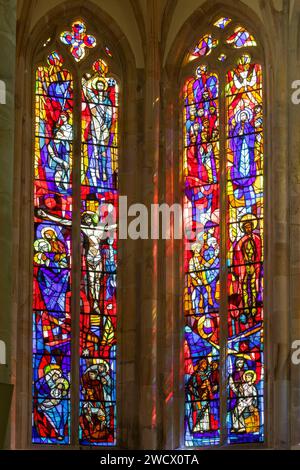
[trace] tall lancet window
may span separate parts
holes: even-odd
[[[32,442],[36,444],[114,445],[116,441],[116,323],[117,316],[116,287],[117,245],[116,214],[118,207],[118,87],[116,76],[109,70],[114,68],[113,53],[106,43],[99,43],[96,36],[87,33],[85,23],[79,19],[73,23],[70,31],[62,31],[60,35],[45,42],[45,51],[36,69],[35,84],[34,190],[33,294],[33,368],[32,383],[33,403]]]
[[[185,445],[189,447],[264,442],[263,287],[263,219],[264,197],[263,150],[263,84],[260,52],[252,33],[232,19],[223,17],[216,20],[188,54],[185,63],[185,75],[182,93],[183,119],[183,173],[184,177],[185,271],[184,303],[185,329],[184,355],[185,362]]]

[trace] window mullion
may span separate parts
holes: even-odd
[[[220,379],[220,445],[227,445],[227,427],[226,423],[227,417],[227,371],[226,371],[228,327],[227,326],[227,279],[228,275],[227,270],[227,230],[226,226],[227,220],[227,211],[226,156],[226,112],[225,83],[224,70],[219,71],[219,115],[220,123],[219,127],[220,131],[220,314]]]
[[[71,351],[72,355],[71,382],[71,402],[72,406],[71,417],[71,444],[78,447],[79,411],[79,348],[80,324],[80,297],[81,263],[81,235],[80,230],[81,220],[80,216],[81,196],[81,85],[80,76],[77,75],[74,85],[74,130],[73,153],[73,174],[72,178],[73,190],[73,204],[72,227],[72,300],[71,304],[72,310],[72,347]]]

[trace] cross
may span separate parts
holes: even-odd
[[[72,32],[66,31],[61,33],[60,38],[63,43],[70,46],[70,51],[74,58],[78,62],[85,57],[85,47],[92,48],[96,46],[96,39],[94,36],[86,34],[86,27],[83,21],[77,21],[72,24]]]

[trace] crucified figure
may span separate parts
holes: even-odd
[[[83,243],[86,253],[88,284],[89,293],[93,302],[93,308],[96,313],[101,313],[98,304],[100,296],[100,285],[101,276],[103,271],[101,251],[101,245],[105,239],[111,236],[111,231],[116,229],[117,225],[115,222],[108,226],[108,220],[99,223],[99,217],[96,212],[86,211],[81,215],[81,231],[83,235]],[[37,215],[45,220],[53,221],[65,226],[72,226],[72,220],[71,220],[49,214],[38,208]],[[107,207],[108,213],[108,217],[112,215],[114,208],[112,204],[108,204]]]

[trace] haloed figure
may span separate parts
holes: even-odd
[[[261,239],[259,235],[254,233],[256,227],[258,222],[256,217],[251,214],[247,214],[240,219],[240,226],[241,230],[244,234],[234,247],[234,255],[235,273],[241,280],[243,304],[245,315],[249,315],[251,311],[253,317],[257,312],[257,301],[259,289],[261,265],[260,266],[262,246],[261,245]]]
[[[237,397],[237,401],[235,406],[232,412],[232,431],[240,433],[249,432],[256,432],[257,422],[254,427],[252,423],[251,429],[247,429],[247,416],[251,416],[256,412],[257,408],[257,392],[255,384],[256,378],[256,374],[253,370],[249,370],[244,372],[242,382],[238,385],[234,382],[231,376],[229,380],[229,385],[231,389]]]
[[[214,360],[210,365],[206,358],[204,358],[199,360],[194,369],[194,371],[187,384],[187,390],[191,398],[193,410],[193,433],[202,433],[210,431],[214,426],[212,422],[211,411],[211,401],[218,389],[219,376],[218,365]]]
[[[70,164],[70,141],[72,138],[72,127],[69,123],[69,118],[67,113],[63,112],[60,116],[59,125],[54,133],[55,137],[53,141],[48,144],[49,166],[54,172],[55,182],[58,188],[63,190],[67,190],[68,184],[70,180],[70,172],[69,168]]]
[[[209,182],[217,183],[217,172],[215,158],[212,143],[207,143],[206,148],[203,144],[200,148],[200,155],[202,163],[205,168],[206,169]],[[201,175],[198,176],[201,178]],[[200,169],[200,164],[199,167]]]
[[[196,241],[192,246],[193,255],[189,263],[189,272],[191,280],[192,288],[191,296],[193,308],[195,315],[198,315],[202,313],[208,313],[209,309],[215,305],[218,300],[217,285],[219,273],[218,271],[219,259],[219,247],[217,241],[214,237],[203,236],[203,245]]]
[[[230,138],[230,145],[233,155],[233,164],[230,170],[230,176],[235,187],[234,196],[237,200],[242,201],[247,213],[251,212],[253,203],[256,199],[256,194],[254,188],[254,184],[256,180],[256,170],[255,151],[256,139],[255,128],[253,124],[253,111],[249,108],[245,107],[244,109],[235,111],[234,118],[231,123]]]
[[[108,87],[107,80],[102,77],[96,77],[85,81],[84,90],[85,96],[87,100],[87,105],[89,108],[91,119],[88,140],[93,146],[89,146],[90,158],[90,162],[89,166],[91,178],[91,183],[96,187],[101,180],[106,181],[108,177],[107,158],[107,148],[109,141],[113,114],[112,103],[106,92]]]
[[[83,405],[83,417],[89,424],[90,433],[92,434],[98,431],[96,430],[102,431],[109,426],[109,407],[111,400],[112,385],[109,370],[109,364],[104,359],[99,364],[95,364],[87,368],[82,377],[82,392],[84,396],[85,403]]]
[[[35,384],[38,395],[35,413],[36,426],[41,428],[41,430],[47,426],[49,434],[61,441],[64,439],[64,429],[67,422],[68,413],[67,409],[64,405],[63,399],[67,397],[69,388],[69,382],[63,374],[61,367],[57,364],[50,364],[44,367],[43,375]]]

